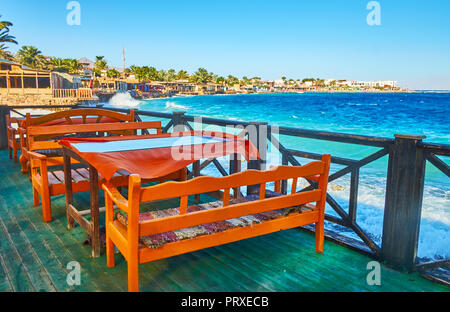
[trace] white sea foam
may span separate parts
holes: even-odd
[[[450,195],[450,190],[426,184],[424,190],[421,225],[419,239],[418,257],[432,259],[441,259],[450,257],[450,209],[448,202]],[[385,197],[386,177],[379,177],[369,174],[360,175],[360,181],[358,195],[357,220],[358,225],[381,247]],[[347,175],[337,180],[329,183],[328,193],[347,211],[349,202],[350,179]],[[362,240],[352,231],[328,222],[326,227],[338,232],[343,235],[356,239]],[[338,215],[328,204],[326,208],[326,213],[338,217]],[[299,190],[307,185],[306,181],[300,180],[297,189]],[[280,165],[275,160],[269,158],[268,163],[268,168],[272,165]],[[288,182],[288,192],[290,192],[290,185],[291,181]]]
[[[119,107],[127,107],[134,108],[138,107],[141,102],[141,101],[135,99],[128,93],[117,93],[109,100],[109,104],[112,106]]]
[[[419,240],[418,256],[422,258],[436,259],[449,258],[450,253],[450,210],[448,203],[448,199],[450,195],[450,191],[439,189],[430,185],[425,185],[424,191],[421,224]],[[358,196],[358,200],[357,221],[361,228],[368,233],[377,244],[381,245],[382,227],[384,214],[385,190],[386,178],[382,179],[368,176],[363,176],[360,181]],[[330,183],[329,193],[335,198],[342,207],[347,208],[348,204],[349,179],[345,177],[334,182]],[[343,187],[343,190],[332,190],[335,184]],[[357,239],[356,234],[350,233],[343,234]],[[334,214],[331,208],[327,207],[327,213]]]
[[[169,101],[167,102],[166,103],[166,109],[188,109],[188,107],[178,104],[174,102]]]

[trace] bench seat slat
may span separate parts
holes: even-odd
[[[293,207],[269,211],[240,217],[227,220],[214,222],[197,226],[172,231],[168,232],[145,236],[140,238],[140,243],[151,249],[159,248],[165,244],[219,232],[222,232],[233,228],[251,226],[262,223],[266,221],[276,219],[295,213],[302,213],[302,207]],[[171,208],[173,209],[156,210],[140,213],[139,220],[141,222],[173,216],[180,215],[180,208]],[[216,209],[223,207],[223,201],[217,201],[204,204],[192,205],[187,208],[187,213],[199,211]],[[126,227],[128,223],[127,215],[120,211],[116,213],[117,220]],[[246,198],[230,199],[230,205],[256,200],[250,196]]]

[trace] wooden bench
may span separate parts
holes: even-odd
[[[66,125],[54,126],[31,126],[27,128],[27,134],[29,150],[27,152],[30,159],[31,174],[31,178],[33,190],[33,202],[35,206],[39,205],[39,195],[42,202],[43,220],[48,223],[52,218],[50,197],[58,195],[65,194],[65,182],[63,169],[52,171],[48,170],[57,166],[62,166],[64,162],[62,155],[62,147],[56,141],[50,138],[60,137],[69,134],[99,134],[112,133],[116,135],[133,135],[136,130],[145,129],[154,129],[158,134],[162,132],[161,122],[154,122],[140,122],[118,123]],[[72,192],[81,192],[90,190],[88,169],[83,168],[81,169],[72,169]],[[127,175],[117,173],[113,179],[115,185],[127,185],[128,181]],[[180,180],[185,180],[186,171],[180,171],[176,178]],[[105,182],[103,178],[99,176],[99,184]],[[75,164],[80,162],[73,160]]]
[[[74,109],[57,112],[37,117],[31,117],[30,113],[26,113],[26,119],[21,124],[19,130],[21,155],[20,160],[22,174],[28,172],[29,166],[29,161],[27,152],[29,149],[26,133],[26,129],[31,126],[46,126],[65,125],[88,124],[124,122],[135,122],[135,115],[134,110],[131,110],[129,114],[126,114],[104,109],[92,108],[88,108],[86,109]]]
[[[130,175],[129,180],[128,199],[122,196],[116,188],[108,183],[102,186],[105,191],[107,267],[115,267],[114,251],[116,246],[128,263],[128,291],[139,291],[138,268],[139,264],[257,236],[314,223],[316,231],[315,238],[316,252],[323,253],[324,237],[324,213],[331,155],[323,155],[322,159],[300,167],[280,166],[267,171],[250,170],[224,177],[200,177],[184,182],[169,182],[149,187],[142,187],[139,175]],[[179,207],[165,210],[153,210],[140,213],[141,202],[165,200],[180,197]],[[222,201],[192,206],[188,206],[188,196],[223,190]],[[230,190],[247,185],[259,185],[259,194],[243,198],[236,191],[230,199]],[[314,190],[297,193],[296,188],[298,180],[302,177],[317,181],[318,187]],[[280,194],[281,181],[292,179],[292,193],[285,195]],[[275,182],[275,191],[279,196],[266,198],[266,184],[270,182]],[[306,204],[311,209],[302,209]],[[118,212],[113,212],[116,207]]]
[[[15,117],[11,117],[8,113],[6,116],[7,136],[8,140],[8,144],[9,158],[14,160],[16,164],[18,160],[17,153],[19,149],[20,151],[20,138],[18,130],[21,121],[20,119]],[[16,127],[13,126],[15,123]]]

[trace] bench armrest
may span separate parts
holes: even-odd
[[[106,183],[102,185],[103,190],[105,191],[105,195],[109,197],[113,202],[115,204],[122,210],[126,212],[128,212],[128,200],[122,196],[118,190],[113,186],[109,183]],[[109,207],[105,208],[108,209],[108,208]]]
[[[36,152],[28,151],[27,154],[32,158],[36,159],[40,161],[47,160],[47,156],[44,155]]]

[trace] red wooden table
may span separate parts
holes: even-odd
[[[72,183],[65,183],[66,193],[66,204],[68,228],[73,228],[75,220],[91,237],[92,254],[94,258],[100,256],[100,224],[99,215],[100,211],[99,204],[99,172],[103,180],[118,185],[123,185],[127,183],[129,174],[139,174],[144,181],[158,181],[158,178],[164,177],[204,158],[215,158],[233,154],[240,154],[248,160],[258,158],[258,153],[255,147],[247,140],[239,136],[218,132],[191,131],[167,134],[131,136],[88,138],[83,139],[75,138],[68,138],[59,141],[63,148],[64,169],[65,181],[72,181],[72,170],[71,157],[88,167],[90,184],[90,210],[79,211],[73,204]],[[90,221],[84,217],[90,213]]]

